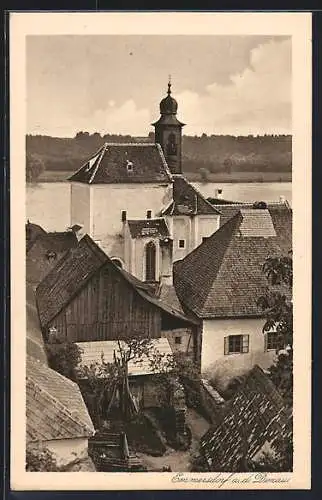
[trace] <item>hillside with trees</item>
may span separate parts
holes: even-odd
[[[183,136],[183,171],[190,180],[212,181],[265,180],[272,181],[291,180],[292,160],[292,137],[288,135],[238,136],[219,136],[202,134],[202,136]],[[51,180],[55,180],[53,175],[56,171],[58,177],[62,177],[62,172],[67,173],[75,171],[94,153],[106,142],[120,143],[133,142],[154,142],[154,135],[151,131],[148,137],[138,138],[127,135],[116,135],[108,134],[103,136],[98,133],[91,134],[79,131],[74,138],[60,138],[36,135],[26,135],[26,149],[28,158],[37,158],[37,162],[42,164],[42,169],[33,168],[33,174],[27,173],[27,179],[36,179],[37,175],[45,179],[47,174],[51,173]],[[31,165],[35,162],[27,161],[27,167]]]

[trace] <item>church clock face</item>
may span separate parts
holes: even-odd
[[[176,137],[174,133],[170,133],[168,137],[167,146],[167,154],[170,155],[175,155],[177,154],[177,150]]]

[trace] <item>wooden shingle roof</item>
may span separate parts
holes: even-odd
[[[167,183],[171,182],[171,174],[166,162],[161,146],[153,143],[107,143],[96,153],[76,172],[68,179],[71,181],[92,184],[131,183]]]
[[[26,367],[27,402],[26,406],[27,418],[27,442],[34,442],[61,439],[73,439],[82,437],[86,438],[94,434],[94,428],[80,391],[78,385],[70,380],[64,377],[44,364],[28,356]]]
[[[225,407],[218,420],[201,439],[200,448],[209,465],[211,471],[222,472],[233,472],[238,471],[239,463],[245,453],[248,459],[253,457],[262,448],[265,443],[272,443],[277,439],[283,438],[290,439],[292,434],[291,413],[285,406],[282,398],[273,384],[260,367],[256,365],[251,371],[243,384],[229,403]]]
[[[291,230],[291,215],[287,209],[280,218],[275,212],[273,217],[265,211],[264,216],[262,211],[258,209],[259,215],[254,217],[252,210],[248,217],[245,208],[227,221],[223,226],[183,259],[174,263],[174,282],[177,294],[181,303],[201,318],[260,316],[261,312],[256,303],[258,298],[266,292],[268,283],[262,269],[263,265],[267,258],[283,255],[292,249]],[[265,221],[264,230],[261,224],[263,217]],[[290,293],[286,288],[285,292]]]
[[[193,186],[181,175],[175,175],[173,185],[173,200],[169,206],[164,210],[162,211],[162,215],[213,215],[220,214],[220,211],[209,203],[199,191]]]
[[[63,232],[56,232],[41,234],[34,240],[32,246],[29,247],[26,258],[26,282],[36,285],[40,282],[66,253],[70,249],[77,246],[78,241],[74,231],[65,231]]]

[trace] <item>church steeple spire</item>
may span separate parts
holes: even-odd
[[[155,128],[155,141],[161,145],[166,159],[171,172],[175,174],[181,174],[181,143],[182,127],[185,125],[179,121],[176,116],[178,108],[178,104],[171,94],[171,88],[172,84],[171,79],[171,75],[169,75],[167,96],[160,101],[160,113],[161,115],[158,121],[152,124]]]

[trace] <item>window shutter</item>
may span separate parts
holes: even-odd
[[[229,354],[229,337],[227,336],[228,337],[224,337],[224,353],[225,355]]]
[[[264,351],[267,352],[268,350],[268,332],[265,332],[264,335]]]
[[[242,352],[244,353],[248,353],[249,351],[249,335],[243,335],[242,342]]]

